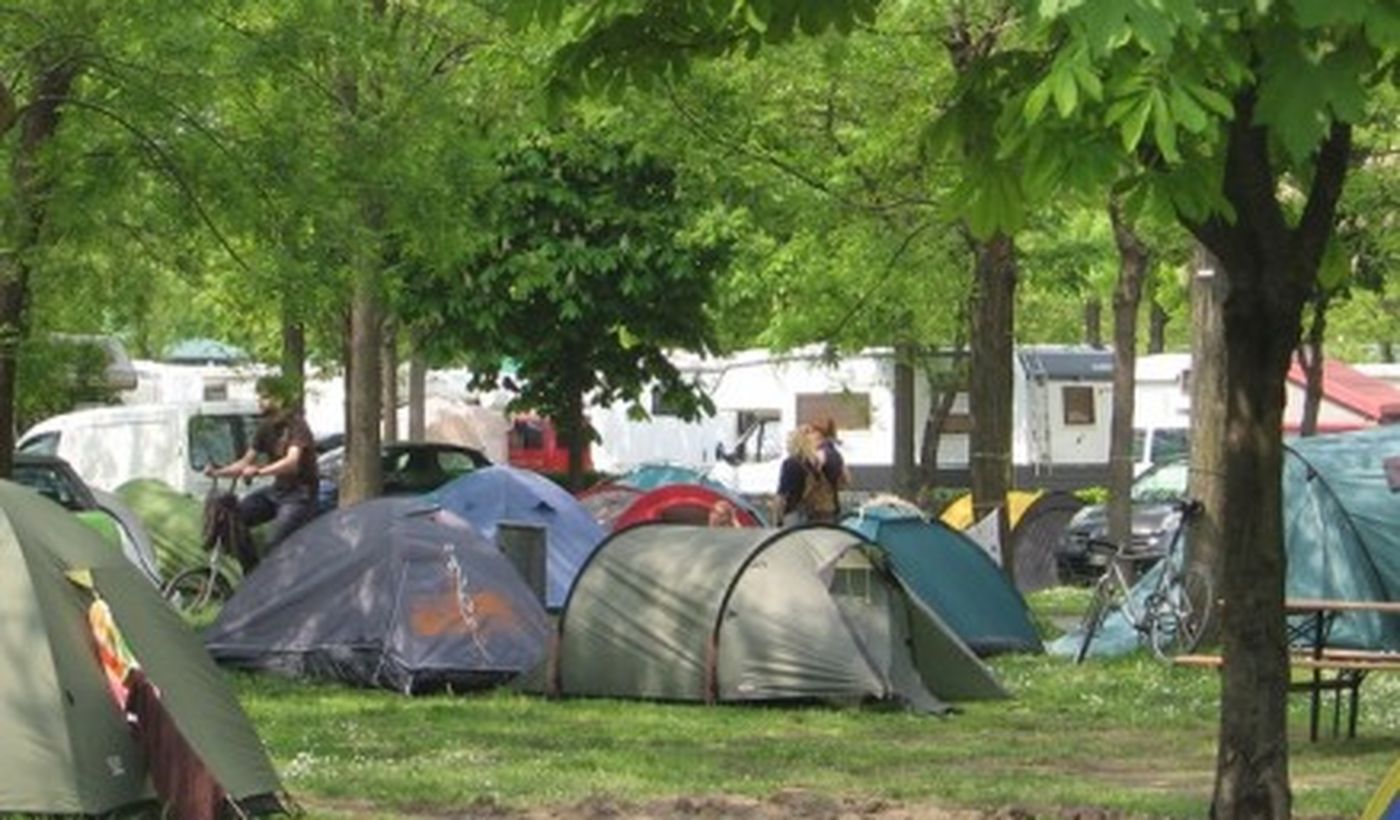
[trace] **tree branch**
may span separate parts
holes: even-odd
[[[1352,145],[1352,130],[1350,124],[1334,120],[1328,136],[1318,152],[1312,184],[1303,213],[1293,234],[1294,254],[1299,262],[1299,270],[1315,271],[1320,264],[1328,239],[1331,235],[1348,168]]]
[[[173,158],[156,141],[135,125],[110,109],[89,101],[69,97],[60,102],[64,104],[98,113],[111,119],[136,138],[141,145],[157,159],[159,167],[173,180],[195,210],[199,218],[211,232],[220,245],[244,272],[252,272],[252,268],[247,264],[218,227]]]

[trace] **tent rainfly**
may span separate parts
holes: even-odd
[[[223,664],[391,689],[408,694],[445,688],[474,688],[499,683],[535,666],[544,656],[549,623],[543,608],[507,558],[457,517],[417,498],[379,498],[322,516],[292,535],[247,576],[206,634],[206,647]]]
[[[556,694],[712,702],[891,700],[922,711],[946,711],[945,701],[1007,696],[991,672],[959,638],[892,573],[883,550],[849,529],[824,524],[779,530],[644,524],[618,531],[600,546],[580,573],[561,616],[548,688]]]
[[[967,537],[938,520],[930,520],[908,509],[886,505],[868,505],[842,523],[881,545],[890,558],[897,576],[981,657],[1007,652],[1040,652],[1044,650],[1023,597],[984,550]]]
[[[1015,559],[1014,576],[1017,588],[1024,592],[1034,592],[1060,583],[1054,550],[1056,542],[1075,513],[1084,506],[1084,502],[1072,494],[1059,491],[1025,491],[1013,490],[1007,494],[1008,523],[1011,528],[1009,539],[1012,543]],[[943,522],[960,531],[968,531],[974,524],[971,494],[964,494],[949,504],[940,517]]]
[[[172,817],[212,816],[221,809],[243,816],[281,811],[279,780],[253,728],[218,670],[184,622],[167,606],[149,580],[121,554],[59,506],[15,484],[0,483],[0,638],[0,814],[104,815],[161,799]]]

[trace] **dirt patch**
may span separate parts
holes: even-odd
[[[850,798],[829,796],[796,789],[782,791],[763,799],[732,795],[697,795],[636,802],[596,796],[573,804],[514,810],[484,797],[462,807],[407,810],[389,812],[357,802],[320,801],[304,808],[323,810],[334,816],[360,818],[391,816],[408,820],[592,820],[779,820],[790,818],[801,820],[1040,820],[1122,820],[1130,815],[1090,808],[1063,807],[1051,809],[1010,806],[988,811],[952,808],[929,803],[912,803],[874,798]]]

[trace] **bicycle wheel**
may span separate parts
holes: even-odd
[[[1116,581],[1110,568],[1097,582],[1093,597],[1081,623],[1080,629],[1082,633],[1081,641],[1073,659],[1076,664],[1081,663],[1087,655],[1092,642],[1108,613],[1119,605],[1121,587]]]
[[[1168,592],[1160,597],[1158,605],[1150,608],[1149,641],[1153,652],[1163,660],[1193,651],[1200,643],[1210,625],[1214,608],[1213,585],[1208,575],[1199,567],[1190,567]]]
[[[175,610],[185,615],[193,615],[202,611],[208,607],[222,604],[232,593],[232,586],[223,574],[207,567],[199,567],[185,570],[179,573],[166,585],[164,596]]]

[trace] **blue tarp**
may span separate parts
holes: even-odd
[[[605,532],[581,503],[560,486],[537,473],[505,465],[477,469],[450,482],[428,496],[446,509],[471,523],[485,539],[495,542],[499,522],[517,522],[542,526],[547,534],[546,604],[551,608],[561,607],[576,576],[585,562],[605,536]]]
[[[845,517],[842,524],[884,547],[891,560],[896,577],[928,606],[976,653],[983,656],[1004,652],[1039,652],[1043,649],[1023,597],[983,549],[961,533],[936,520],[928,520],[914,512],[890,506],[867,506],[858,514]]]

